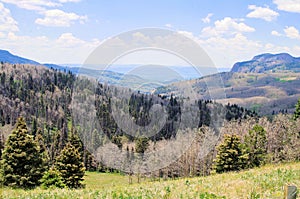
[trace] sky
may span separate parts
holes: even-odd
[[[266,53],[277,53],[286,52],[296,57],[300,57],[300,0],[187,0],[153,0],[149,1],[141,0],[111,0],[107,1],[101,0],[0,0],[0,49],[7,50],[14,54],[34,60],[41,63],[70,64],[80,64],[84,62],[90,53],[104,41],[111,37],[131,30],[148,27],[168,29],[179,33],[192,39],[200,45],[213,61],[218,68],[230,68],[235,62],[248,60],[257,54]]]

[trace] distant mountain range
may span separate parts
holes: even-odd
[[[286,70],[296,72],[300,72],[300,57],[293,57],[287,53],[273,54],[267,53],[255,56],[254,56],[252,60],[240,62],[235,63],[231,69],[231,72],[254,73],[263,73],[268,71],[272,72],[276,72]],[[55,64],[42,64],[36,61],[25,58],[12,54],[6,50],[0,50],[0,61],[9,63],[14,64],[22,64],[43,65],[49,68],[60,70],[69,70],[77,74],[81,70],[82,74],[86,72],[94,77],[95,70],[96,72],[97,70],[84,68],[86,69],[82,70],[80,65],[76,64],[75,68],[70,65],[63,66]],[[196,72],[194,68],[190,67],[183,67],[175,66],[171,68],[178,72],[182,72],[183,79],[193,79],[199,76]],[[114,67],[109,70],[120,74],[126,73],[134,68],[133,66],[122,66],[120,67]],[[229,68],[218,68],[219,72],[226,72],[230,70]],[[144,74],[140,74],[142,75],[137,76],[144,76]],[[97,75],[99,74],[99,70],[97,73]]]
[[[9,52],[5,50],[0,50],[0,61],[13,64],[24,64],[41,65],[54,69],[62,71],[70,71],[75,74],[83,75],[99,79],[100,82],[105,83],[127,87],[133,88],[134,90],[137,89],[144,92],[150,92],[158,87],[180,81],[184,81],[201,77],[201,75],[194,67],[190,66],[170,66],[148,65],[141,65],[143,66],[135,65],[115,65],[110,67],[106,70],[102,70],[92,69],[89,67],[83,67],[79,64],[72,64],[74,65],[67,64],[63,66],[55,64],[44,64],[28,59],[24,58],[14,55]],[[219,72],[228,71],[231,69],[225,68],[218,68]]]
[[[231,70],[231,72],[257,73],[262,73],[267,71],[276,72],[282,71],[286,70],[296,72],[300,72],[300,58],[297,58],[290,55],[286,53],[275,54],[271,54],[267,53],[269,54],[263,54],[255,56],[252,60],[248,61],[240,62],[234,64]]]
[[[160,67],[159,72],[153,73],[153,67],[159,67],[157,66],[151,65],[140,67],[136,70],[134,65],[123,65],[110,68],[107,70],[100,70],[88,68],[84,68],[77,64],[73,67],[69,65],[67,66],[63,66],[55,64],[44,64],[28,59],[14,55],[9,52],[5,50],[0,50],[0,61],[5,63],[16,64],[21,64],[40,65],[49,68],[62,71],[69,71],[77,75],[82,75],[92,77],[98,79],[100,82],[105,83],[112,85],[116,85],[125,87],[129,87],[135,90],[139,90],[145,92],[149,92],[163,85],[166,85],[177,81],[181,81],[194,78],[199,77],[199,75],[193,67],[183,67],[180,69],[178,67],[174,67],[173,71],[173,75],[169,75],[166,77],[165,73],[166,71],[170,74],[170,69],[168,72],[166,67]],[[182,76],[178,75],[177,72],[180,70],[184,75]]]
[[[39,65],[41,64],[37,62],[32,60],[17,56],[12,54],[8,51],[4,50],[0,50],[0,61],[2,62],[14,64],[26,64]]]

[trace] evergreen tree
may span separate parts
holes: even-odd
[[[64,149],[62,150],[60,155],[56,158],[55,167],[60,173],[63,180],[64,184],[70,188],[78,188],[82,186],[81,181],[83,181],[83,178],[85,170],[83,161],[81,156],[78,150],[72,144],[68,142]]]
[[[2,155],[2,168],[3,181],[4,185],[16,187],[31,188],[39,184],[39,180],[43,175],[43,163],[42,158],[39,152],[38,144],[34,140],[32,135],[29,135],[26,124],[23,118],[19,118],[16,127],[12,132],[7,141]]]
[[[79,136],[78,135],[77,131],[72,128],[71,135],[69,137],[69,142],[77,149],[80,154],[81,158],[83,159],[85,168],[90,171],[91,170],[95,170],[96,168],[96,163],[93,156],[89,151],[85,149],[83,144]]]
[[[94,157],[89,151],[85,149],[84,152],[84,163],[86,170],[91,171],[95,171],[97,168],[97,163]]]
[[[217,147],[217,155],[215,161],[214,159],[215,164],[214,166],[217,173],[227,172],[232,171],[238,171],[242,169],[246,168],[248,158],[246,153],[245,152],[243,145],[241,144],[239,136],[232,134],[234,135],[227,135],[229,134],[225,135],[224,141]]]
[[[63,148],[63,145],[61,143],[61,134],[62,134],[60,130],[59,130],[55,132],[52,137],[52,141],[49,153],[50,159],[50,164],[53,164],[55,160],[55,159],[60,153]]]
[[[249,136],[248,134],[245,138],[245,143],[248,155],[249,155],[249,166],[252,167],[257,167],[264,163],[266,158],[267,150],[267,142],[266,133],[265,129],[261,126],[257,125],[255,125],[252,130],[249,131]]]
[[[81,156],[82,157],[83,157],[84,147],[83,149],[83,144],[76,131],[72,130],[72,132],[69,138],[69,141],[71,144],[72,145],[77,149]]]
[[[149,145],[149,139],[145,137],[140,137],[136,139],[135,146],[135,151],[138,153],[144,153],[147,149]]]
[[[300,118],[300,97],[296,105],[294,115],[294,120],[298,120],[296,119]]]
[[[65,188],[66,186],[63,182],[63,181],[62,177],[61,177],[59,172],[53,168],[52,167],[49,171],[45,172],[45,173],[40,181],[41,181],[41,187],[45,189],[52,188],[52,187],[55,188],[55,187],[60,188]]]
[[[39,132],[38,130],[35,138],[36,143],[37,142],[39,149],[40,154],[43,160],[43,167],[44,167],[46,171],[47,169],[50,164],[50,160],[47,148],[46,148],[43,136],[40,134],[40,130]]]

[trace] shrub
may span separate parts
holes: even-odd
[[[41,187],[45,189],[52,188],[65,188],[66,186],[63,182],[63,181],[62,177],[61,177],[59,172],[53,168],[51,168],[51,169],[44,173],[44,174],[41,180],[40,179],[41,185]]]

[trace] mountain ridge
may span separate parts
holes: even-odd
[[[33,60],[21,57],[13,54],[6,50],[1,50],[0,48],[0,61],[13,64],[28,64],[37,65],[41,65],[40,63]]]
[[[262,73],[271,71],[272,72],[281,71],[285,71],[300,72],[300,57],[294,57],[287,53],[272,54],[270,53],[265,53],[258,55],[254,56],[251,60],[240,62],[235,63],[232,68],[231,72],[254,73]]]

